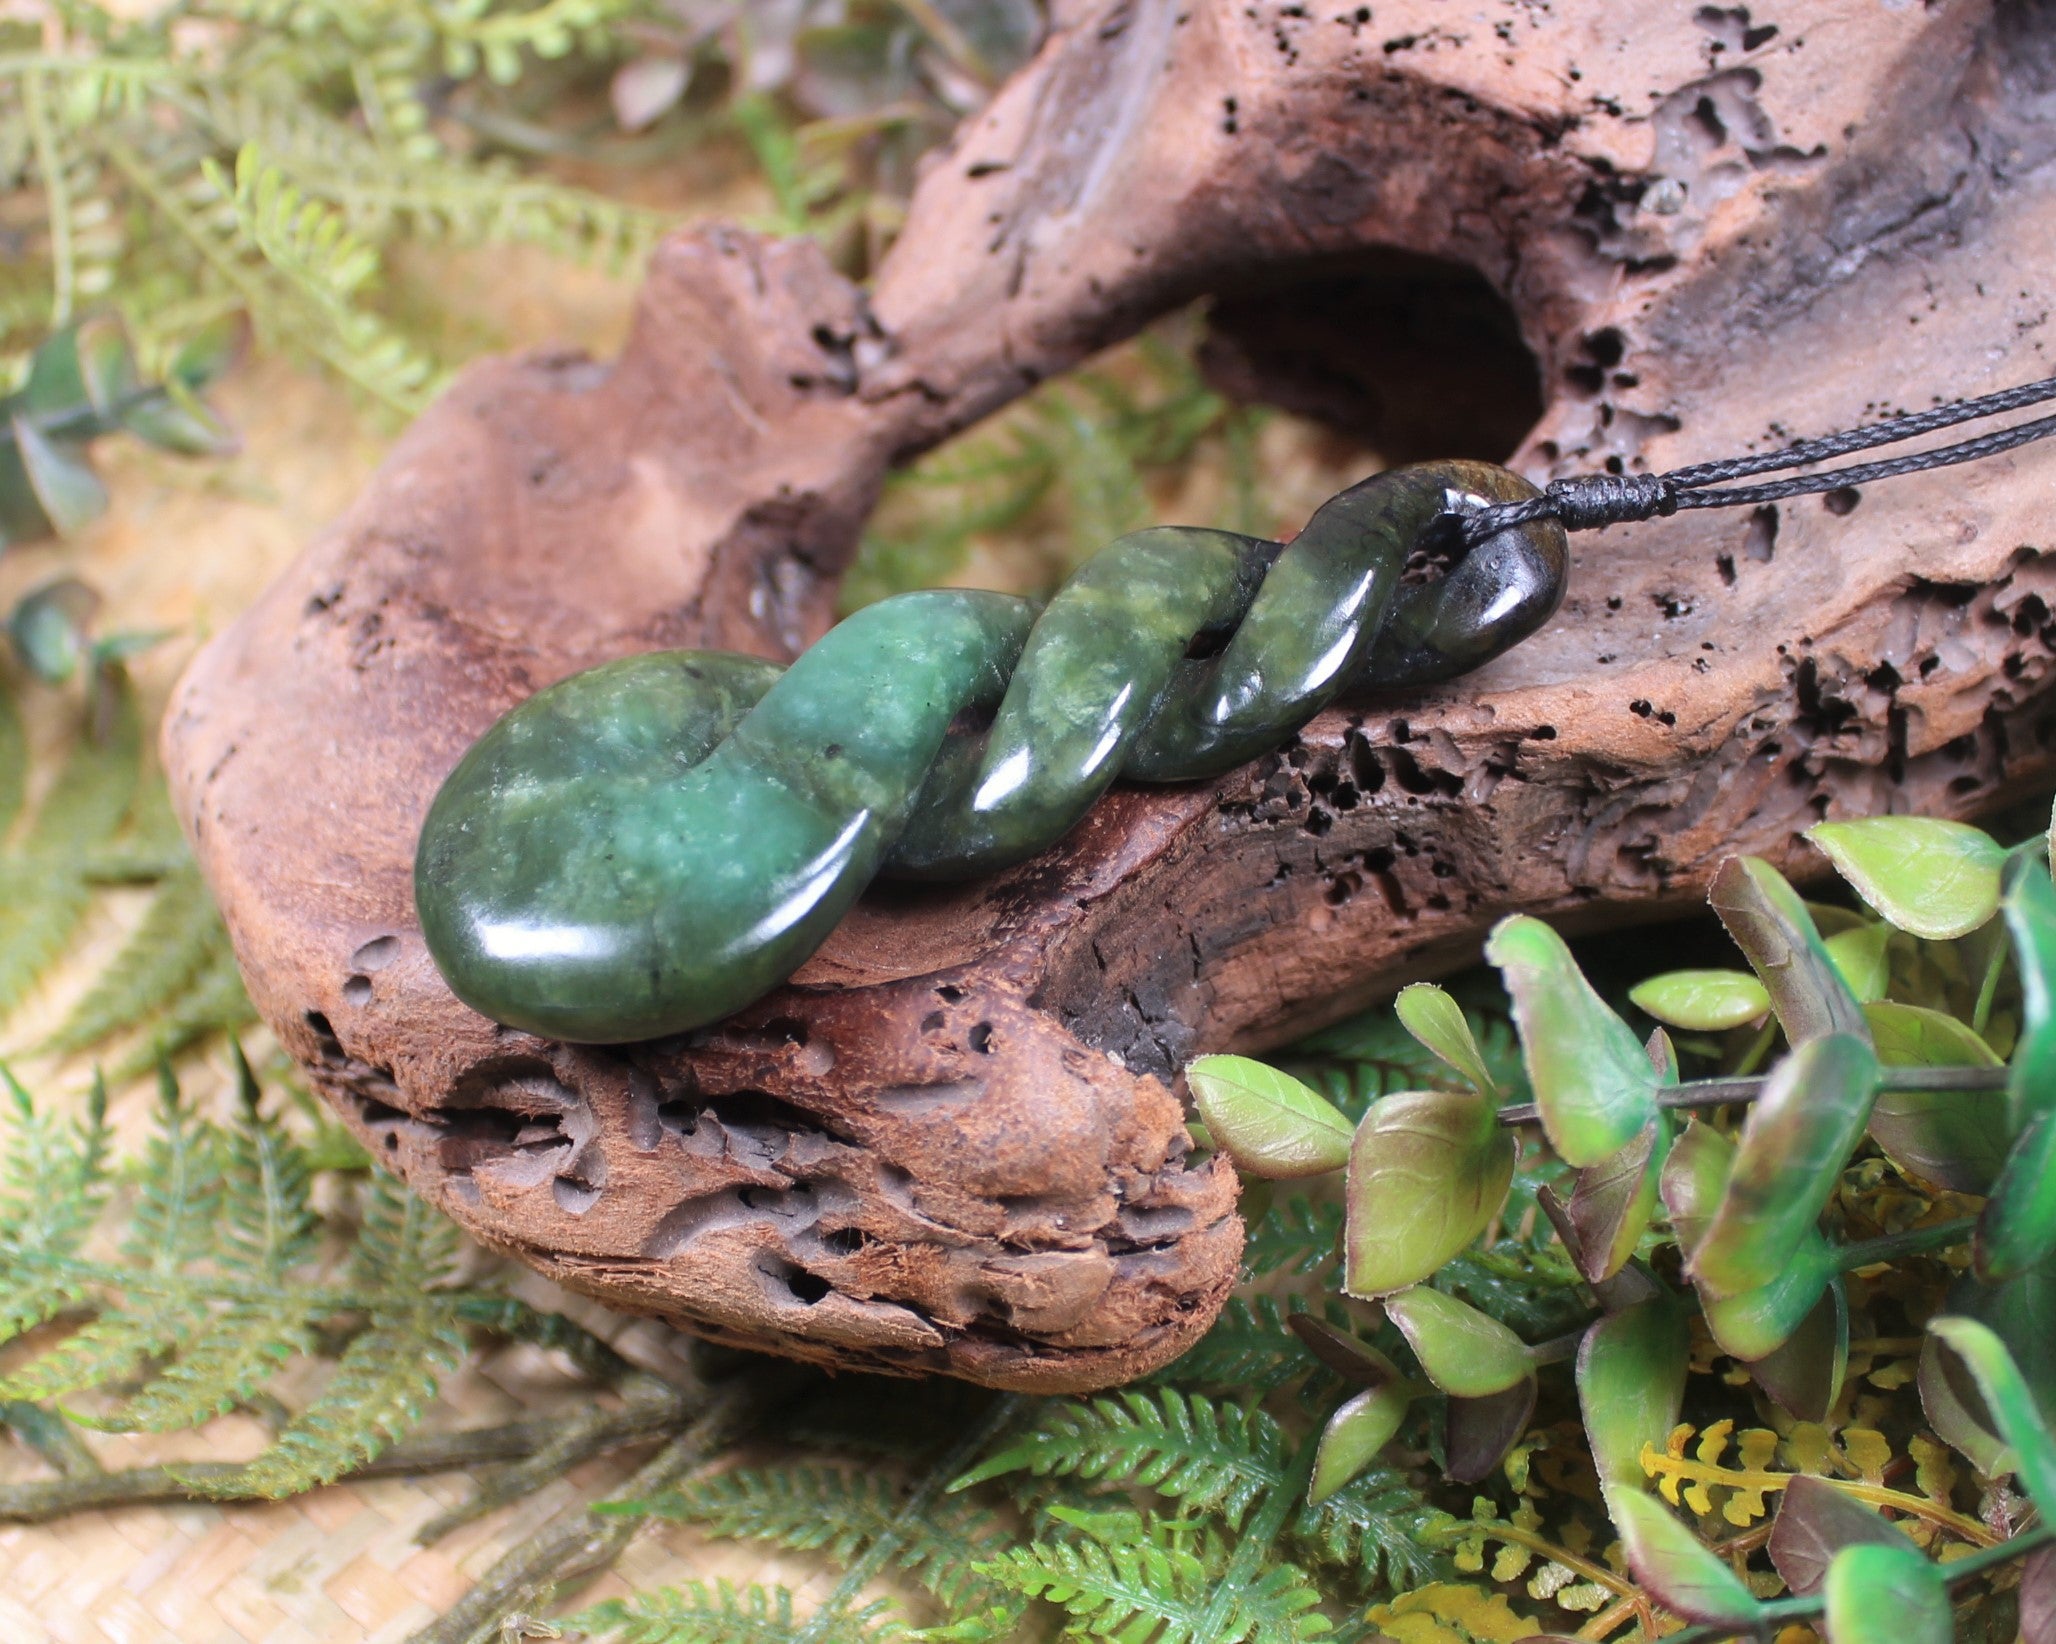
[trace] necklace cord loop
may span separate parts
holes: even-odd
[[[1567,531],[1589,530],[1671,514],[1680,509],[1759,505],[1799,495],[1816,494],[1995,455],[2056,434],[2056,414],[1932,449],[1754,485],[1734,486],[1722,482],[1811,465],[1825,460],[1921,436],[1949,427],[2056,399],[2056,377],[1797,443],[1784,449],[1689,465],[1665,473],[1573,476],[1552,481],[1540,497],[1484,508],[1465,517],[1462,537],[1472,547],[1501,531],[1542,518],[1556,518]]]

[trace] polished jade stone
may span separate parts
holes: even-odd
[[[1171,782],[1211,777],[1279,744],[1348,686],[1442,679],[1498,654],[1544,621],[1560,596],[1566,557],[1562,528],[1548,520],[1497,533],[1434,582],[1402,575],[1440,520],[1535,492],[1505,469],[1441,462],[1382,474],[1333,498],[1289,546],[1212,530],[1158,527],[1121,538],[1074,575],[1044,609],[1009,595],[938,590],[886,599],[843,622],[788,668],[725,653],[677,652],[629,658],[561,681],[509,713],[465,755],[431,805],[416,860],[416,901],[431,953],[456,995],[493,1019],[567,1041],[614,1042],[663,1036],[715,1022],[779,985],[813,952],[876,873],[962,878],[1022,861],[1059,839],[1117,776]]]
[[[963,709],[998,700],[1034,614],[1029,602],[989,593],[926,593],[875,606],[850,618],[783,673],[784,690],[771,694],[776,665],[733,656],[685,652],[633,658],[560,681],[502,720],[466,754],[436,797],[424,826],[415,877],[417,907],[431,953],[456,995],[492,1019],[552,1037],[592,1043],[648,1039],[719,1019],[771,989],[819,945],[877,869],[953,719]]]

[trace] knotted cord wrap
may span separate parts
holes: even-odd
[[[1562,525],[1543,516],[1495,529],[1456,554],[1439,579],[1409,580],[1408,562],[1470,514],[1539,497],[1525,480],[1491,464],[1450,461],[1384,472],[1330,499],[1289,544],[1196,528],[1159,527],[1122,537],[1078,570],[1044,605],[998,593],[938,589],[885,599],[839,624],[788,667],[722,652],[655,652],[603,665],[554,684],[510,711],[467,752],[434,798],[416,850],[415,897],[430,952],[455,994],[492,1020],[570,1042],[628,1042],[690,1031],[732,1014],[789,978],[880,871],[933,879],[981,875],[1034,856],[1070,830],[1114,779],[1182,783],[1219,775],[1278,745],[1346,690],[1444,680],[1498,656],[1547,621],[1562,596],[1568,553]]]
[[[1574,476],[1551,482],[1540,496],[1484,509],[1467,516],[1461,527],[1466,542],[1481,542],[1495,532],[1546,518],[1556,519],[1566,531],[1589,530],[1665,516],[1682,509],[1759,505],[1800,495],[1817,494],[1999,454],[2056,434],[2056,416],[2045,417],[1934,449],[1756,485],[1706,489],[1726,481],[1812,464],[2056,399],[2056,377],[1807,441],[1779,450],[1690,465],[1666,473]]]

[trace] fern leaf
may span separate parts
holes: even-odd
[[[615,1644],[881,1644],[902,1631],[890,1622],[879,1624],[883,1606],[873,1605],[858,1613],[811,1621],[795,1618],[792,1592],[783,1586],[736,1588],[724,1579],[712,1586],[698,1581],[602,1603],[569,1619],[567,1625],[586,1635]]]
[[[987,1577],[1012,1592],[1060,1605],[1071,1617],[1070,1635],[1129,1644],[1190,1644],[1199,1637],[1200,1624],[1212,1584],[1206,1565],[1192,1552],[1150,1540],[1104,1544],[1091,1540],[1047,1540],[1011,1549],[981,1567]],[[1223,1644],[1218,1636],[1205,1644]]]
[[[51,790],[28,825],[18,850],[0,859],[0,1013],[13,1009],[59,957],[90,905],[91,894],[81,866],[86,857],[115,834],[135,800],[141,744],[140,718],[132,689],[123,683],[115,689],[112,721],[104,740],[80,739],[68,755]],[[0,771],[11,754],[4,743],[20,734],[17,720],[11,730],[0,730]],[[19,793],[18,773],[0,774],[0,803],[10,787]]]
[[[205,1303],[181,1291],[166,1294],[129,1296],[121,1310],[95,1318],[0,1383],[0,1398],[26,1400],[61,1398],[84,1390],[129,1380],[150,1360],[169,1351],[205,1320]]]
[[[26,730],[17,704],[11,693],[0,693],[0,837],[10,831],[21,811],[27,792],[29,757]]]
[[[288,1425],[275,1444],[247,1465],[232,1483],[211,1487],[214,1493],[280,1499],[325,1484],[367,1463],[419,1421],[422,1409],[436,1395],[441,1379],[463,1363],[466,1342],[446,1305],[425,1301],[395,1313],[374,1315],[372,1324],[347,1345],[322,1396]]]
[[[973,1569],[992,1550],[985,1544],[998,1527],[993,1515],[960,1499],[942,1499],[918,1517],[902,1519],[902,1491],[877,1473],[803,1467],[741,1468],[689,1484],[647,1504],[652,1515],[695,1524],[726,1538],[765,1540],[792,1551],[823,1551],[839,1566],[853,1565],[881,1536],[897,1537],[892,1559],[953,1614],[1007,1608],[1000,1593]]]
[[[164,878],[135,932],[43,1047],[58,1055],[84,1050],[123,1030],[153,1024],[189,990],[197,975],[215,959],[225,943],[217,912],[196,866],[184,865]]]
[[[104,1089],[97,1084],[84,1123],[67,1123],[38,1110],[11,1074],[0,1068],[15,1107],[15,1139],[0,1164],[0,1341],[6,1341],[44,1322],[83,1297],[86,1288],[71,1265],[99,1213],[105,1192],[107,1138]]]
[[[128,815],[137,793],[142,753],[142,719],[133,687],[124,679],[111,692],[112,711],[103,738],[80,738],[73,746],[46,798],[38,809],[22,845],[22,855],[57,860],[71,860],[112,838]]]
[[[176,1082],[163,1070],[157,1123],[142,1165],[140,1195],[121,1249],[138,1268],[137,1282],[126,1287],[122,1305],[97,1318],[6,1378],[4,1398],[45,1399],[128,1379],[150,1359],[167,1353],[205,1322],[206,1300],[174,1282],[187,1266],[203,1257],[211,1245],[220,1209],[218,1146],[212,1127],[196,1121],[182,1103]]]
[[[208,1314],[198,1337],[184,1344],[176,1361],[132,1398],[116,1414],[88,1422],[111,1431],[171,1431],[195,1426],[250,1400],[289,1360],[313,1350],[313,1316],[308,1303],[283,1293],[279,1297],[236,1301],[217,1313]]]
[[[1426,1501],[1403,1474],[1385,1466],[1373,1466],[1318,1504],[1301,1506],[1289,1532],[1302,1553],[1313,1561],[1357,1572],[1367,1584],[1404,1591],[1438,1578],[1444,1573],[1434,1549],[1456,1521]]]
[[[317,1222],[309,1201],[310,1172],[305,1152],[274,1118],[259,1111],[254,1082],[238,1050],[237,1059],[241,1079],[242,1111],[227,1136],[224,1154],[223,1187],[226,1215],[217,1259],[226,1273],[274,1283],[311,1255]]]
[[[217,919],[209,929],[210,953],[185,989],[173,997],[152,1020],[144,1022],[145,1034],[117,1063],[112,1076],[119,1081],[135,1077],[160,1061],[174,1058],[190,1046],[221,1033],[230,1033],[257,1020],[224,930]]]
[[[0,1015],[12,1010],[60,958],[92,901],[87,882],[60,863],[0,861]]]
[[[1226,1644],[1296,1644],[1333,1634],[1333,1623],[1319,1611],[1320,1595],[1300,1569],[1281,1563],[1266,1570],[1234,1597],[1230,1622],[1217,1636]]]
[[[1232,1296],[1215,1323],[1195,1345],[1152,1379],[1185,1387],[1228,1388],[1266,1394],[1312,1371],[1316,1363],[1288,1326],[1286,1312],[1275,1297],[1264,1295],[1253,1300]]]
[[[1214,1510],[1231,1525],[1238,1525],[1253,1501],[1285,1479],[1284,1440],[1277,1422],[1267,1414],[1167,1387],[1145,1392],[1130,1390],[1111,1398],[1053,1404],[1021,1437],[958,1481],[958,1488],[1023,1468],[1038,1474],[1057,1473],[1129,1486],[1144,1485],[1189,1507]]]
[[[1250,1230],[1244,1252],[1244,1264],[1258,1276],[1279,1272],[1307,1275],[1337,1260],[1343,1223],[1343,1208],[1338,1202],[1313,1202],[1303,1195],[1295,1195],[1279,1203]]]

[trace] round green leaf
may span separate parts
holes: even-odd
[[[1770,1357],[1794,1338],[1821,1304],[1837,1274],[1833,1252],[1819,1229],[1808,1227],[1790,1252],[1783,1270],[1764,1287],[1720,1297],[1701,1289],[1702,1308],[1710,1334],[1723,1351],[1749,1364]]]
[[[1998,1176],[1978,1223],[1975,1252],[1978,1274],[1989,1284],[2020,1276],[2056,1258],[2056,1110],[2039,1116],[2018,1139]]]
[[[1661,1170],[1670,1139],[1670,1116],[1661,1112],[1645,1131],[1615,1158],[1580,1172],[1565,1213],[1574,1232],[1579,1267],[1589,1283],[1600,1284],[1616,1275],[1631,1258],[1656,1208]]]
[[[1538,1395],[1538,1380],[1532,1369],[1523,1379],[1497,1393],[1477,1398],[1449,1397],[1445,1423],[1445,1476],[1455,1483],[1478,1484],[1495,1472],[1531,1423]]]
[[[1697,1032],[1719,1032],[1748,1023],[1769,1013],[1771,999],[1761,984],[1751,973],[1730,969],[1697,969],[1668,972],[1649,978],[1631,990],[1629,998],[1639,1008],[1666,1026]]]
[[[73,676],[88,645],[88,630],[101,598],[91,587],[74,578],[61,578],[31,591],[17,604],[9,620],[9,636],[23,665],[45,683],[61,683]]]
[[[1981,927],[1999,910],[2002,848],[1984,831],[1959,822],[1923,817],[1891,816],[1818,824],[1806,833],[1871,908],[1893,925],[1926,939],[1952,939]]]
[[[1830,1561],[1824,1585],[1829,1644],[1950,1644],[1954,1635],[1952,1610],[1941,1570],[1901,1535],[1891,1542],[1867,1542],[1845,1547]]]
[[[1403,1380],[1403,1374],[1383,1353],[1359,1337],[1309,1312],[1299,1311],[1288,1314],[1287,1323],[1310,1353],[1326,1367],[1348,1381],[1362,1386],[1373,1387]]]
[[[1991,1419],[1962,1360],[1932,1335],[1924,1340],[1918,1366],[1917,1385],[1927,1423],[1944,1442],[1967,1458],[1980,1475],[1993,1478],[2010,1467],[2008,1447],[1991,1429]]]
[[[1714,1295],[1735,1295],[1768,1285],[1785,1273],[1793,1251],[1814,1227],[1869,1120],[1880,1072],[1869,1043],[1848,1034],[1833,1033],[1804,1041],[1774,1069],[1749,1113],[1721,1202],[1690,1260],[1692,1276]]]
[[[1466,1092],[1405,1092],[1386,1097],[1368,1110],[1349,1151],[1346,1184],[1345,1291],[1360,1297],[1377,1297],[1423,1281],[1478,1237],[1503,1204],[1511,1182],[1517,1148],[1510,1130],[1498,1123],[1493,1103],[1484,1096]]]
[[[1250,1058],[1215,1055],[1197,1058],[1185,1071],[1199,1110],[1215,1145],[1229,1154],[1239,1168],[1253,1177],[1278,1179],[1319,1175],[1342,1168],[1349,1160],[1352,1128],[1343,1114],[1300,1080]]]
[[[1890,925],[1866,923],[1858,927],[1824,938],[1825,946],[1839,973],[1858,1002],[1863,1004],[1882,999],[1888,990],[1890,975],[1888,945],[1893,933]]]
[[[2056,886],[2044,865],[2023,854],[2006,864],[2004,910],[2021,984],[2024,1024],[2011,1061],[2009,1111],[2012,1128],[2019,1132],[2037,1115],[2056,1110]]]
[[[1499,968],[1512,999],[1528,1074],[1544,1129],[1558,1154],[1577,1169],[1601,1163],[1628,1145],[1656,1115],[1658,1080],[1643,1048],[1625,1022],[1591,989],[1559,935],[1539,919],[1519,914],[1499,923],[1484,948],[1487,960]]]
[[[1782,1493],[1766,1551],[1792,1594],[1809,1595],[1820,1590],[1835,1554],[1851,1545],[1905,1543],[1907,1538],[1884,1517],[1823,1478],[1803,1473],[1793,1476]]]
[[[1954,1191],[1985,1195],[2002,1168],[2010,1148],[2009,1102],[2006,1092],[1920,1092],[1884,1090],[1877,1096],[1868,1132],[1898,1167],[1910,1174]],[[1999,1058],[1971,1027],[1939,1011],[1890,1001],[1877,1001],[1864,1006],[1880,1063],[1885,1066],[1999,1066]]]
[[[1532,1372],[1532,1360],[1528,1347],[1507,1326],[1463,1302],[1426,1286],[1417,1286],[1386,1299],[1387,1314],[1407,1338],[1429,1380],[1442,1391],[1458,1397],[1481,1398],[1507,1390]]]
[[[1863,1015],[1798,894],[1775,868],[1755,857],[1728,858],[1716,872],[1708,901],[1763,983],[1788,1041],[1793,1045],[1837,1031],[1867,1038]]]
[[[1847,1374],[1849,1339],[1849,1312],[1845,1283],[1838,1277],[1827,1284],[1824,1294],[1792,1334],[1772,1351],[1747,1363],[1751,1376],[1781,1407],[1803,1421],[1826,1422],[1838,1399]]]
[[[1481,1095],[1497,1098],[1498,1090],[1460,1005],[1443,988],[1423,983],[1402,988],[1395,1001],[1395,1010],[1402,1024],[1412,1036],[1460,1075]]]
[[[1309,1502],[1315,1505],[1335,1494],[1372,1463],[1395,1435],[1411,1402],[1412,1394],[1404,1382],[1394,1382],[1355,1394],[1332,1415],[1321,1434],[1309,1491]]]
[[[1584,1426],[1601,1483],[1639,1490],[1647,1479],[1640,1460],[1644,1444],[1662,1444],[1677,1423],[1682,1402],[1690,1348],[1686,1314],[1669,1295],[1657,1296],[1599,1321],[1587,1331],[1577,1352],[1576,1379]]]
[[[2056,1521],[2056,1443],[2029,1387],[2005,1343],[1991,1328],[1973,1318],[1955,1316],[1933,1319],[1928,1328],[1967,1365],[2008,1449],[2007,1465],[2016,1473],[2020,1486],[2048,1520]]]
[[[1607,1503],[1637,1581],[1667,1608],[1689,1620],[1754,1632],[1758,1628],[1761,1605],[1724,1560],[1705,1546],[1654,1497],[1634,1491],[1617,1489],[1607,1492]]]
[[[104,512],[109,498],[105,487],[88,463],[80,443],[52,440],[23,413],[12,417],[14,440],[34,494],[55,530],[65,536],[76,534]]]
[[[1659,1194],[1682,1252],[1688,1259],[1696,1251],[1717,1209],[1733,1165],[1735,1149],[1731,1139],[1695,1116],[1669,1151],[1659,1175]]]

